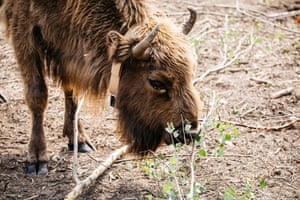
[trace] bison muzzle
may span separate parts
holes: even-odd
[[[69,138],[69,149],[73,150],[74,117],[78,102],[78,96],[84,95],[97,106],[102,105],[114,84],[115,106],[118,111],[118,131],[123,141],[131,146],[131,151],[143,155],[156,150],[159,145],[164,142],[170,143],[183,142],[192,138],[198,134],[198,125],[199,97],[192,83],[193,71],[196,64],[192,49],[186,36],[192,28],[196,19],[196,13],[190,9],[191,18],[180,28],[155,7],[153,2],[146,0],[96,0],[54,0],[48,1],[30,0],[1,0],[0,19],[5,28],[7,37],[12,45],[24,84],[25,99],[31,114],[32,124],[26,169],[27,174],[44,176],[48,173],[47,166],[47,155],[45,135],[43,125],[43,117],[47,102],[48,95],[46,77],[52,78],[63,90],[65,95],[65,113],[63,135]],[[79,136],[79,152],[86,152],[93,149],[88,137],[83,132],[82,124],[78,122]],[[165,130],[170,122],[174,125],[177,136]],[[189,130],[185,129],[187,124],[191,126]],[[113,73],[115,65],[117,73]]]

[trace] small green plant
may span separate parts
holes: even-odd
[[[266,181],[264,176],[261,176],[258,181],[258,183],[256,186],[252,180],[247,179],[246,183],[244,186],[244,190],[240,191],[236,191],[233,187],[229,187],[225,189],[224,194],[224,200],[243,200],[256,199],[256,197],[254,193],[253,194],[253,190],[260,189],[265,189],[263,188],[267,187],[267,181]]]
[[[185,200],[196,200],[200,199],[200,195],[206,191],[205,182],[200,182],[195,179],[195,173],[201,163],[201,158],[207,157],[207,152],[210,151],[205,145],[205,131],[202,131],[194,140],[189,147],[191,154],[190,156],[186,157],[182,144],[174,144],[175,148],[174,154],[168,156],[160,154],[152,154],[155,156],[146,160],[139,164],[140,169],[151,178],[159,183],[162,189],[162,193],[165,198],[172,200],[178,199]],[[213,128],[218,135],[219,139],[219,144],[214,151],[215,151],[215,156],[220,157],[224,156],[225,145],[230,142],[234,136],[238,135],[239,130],[230,124],[217,121],[215,122],[209,122],[203,123],[203,127],[209,128]],[[167,132],[175,137],[178,137],[178,132],[175,128],[173,123],[168,123],[166,129]],[[190,130],[191,126],[187,125],[185,128],[186,131]],[[146,199],[152,199],[153,197],[148,195]]]

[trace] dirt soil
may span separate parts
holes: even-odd
[[[300,199],[300,30],[300,24],[295,15],[289,16],[283,14],[300,8],[299,1],[260,0],[242,1],[163,0],[158,2],[177,23],[181,23],[188,18],[187,7],[191,7],[198,11],[198,21],[190,36],[198,61],[195,79],[203,104],[201,115],[201,123],[210,110],[214,112],[208,117],[211,122],[217,121],[226,123],[225,132],[234,129],[239,129],[232,136],[231,140],[225,144],[223,157],[217,157],[214,152],[219,146],[219,137],[223,132],[210,123],[203,129],[206,134],[203,143],[195,148],[206,149],[207,155],[196,161],[195,181],[204,189],[197,196],[201,199],[267,199]],[[22,82],[12,50],[1,33],[0,42],[0,94],[6,98],[7,102],[0,101],[0,199],[62,199],[75,185],[72,179],[72,152],[67,151],[67,139],[62,136],[64,108],[62,91],[50,82],[49,101],[45,118],[50,171],[47,177],[26,177],[24,171],[30,126],[30,117],[24,99]],[[150,177],[142,171],[145,160],[136,159],[128,154],[111,167],[78,199],[148,199],[168,199],[163,193],[164,179],[160,180]],[[108,106],[103,113],[96,116],[87,109],[82,110],[81,116],[86,130],[98,151],[79,155],[79,175],[82,180],[109,155],[121,145],[114,134],[117,113]],[[179,170],[186,172],[188,179],[191,174],[189,167],[191,148],[187,145],[180,154],[181,165],[187,166]],[[172,155],[175,150],[171,147],[163,146],[158,151],[165,155]],[[273,96],[279,91],[289,89],[285,95]],[[239,1],[239,10],[235,7]]]

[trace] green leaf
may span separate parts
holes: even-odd
[[[184,132],[189,132],[191,130],[192,126],[191,124],[186,124],[184,130],[186,131]]]
[[[245,192],[246,196],[250,198],[254,197],[254,195],[251,191],[251,184],[248,180],[247,182]]]
[[[224,150],[221,148],[217,150],[216,153],[218,157],[223,157],[224,155]]]
[[[152,194],[149,194],[145,196],[147,200],[152,200],[153,198]]]
[[[235,195],[236,197],[236,194],[235,190],[231,188],[227,188],[225,191],[224,196],[224,200],[236,200]]]
[[[174,165],[176,164],[178,160],[177,157],[173,156],[170,158],[170,162],[173,166]]]
[[[132,163],[127,163],[126,165],[128,170],[132,170],[133,168],[133,167]]]
[[[174,131],[173,134],[174,138],[177,138],[179,135],[178,131]]]
[[[196,46],[196,47],[200,44],[200,40],[196,39],[193,40],[194,46]]]
[[[262,189],[266,187],[267,185],[267,181],[265,180],[265,176],[262,176],[258,179],[260,180],[259,185],[260,188]]]
[[[232,131],[233,135],[236,136],[240,133],[239,129],[237,128],[233,128]]]
[[[232,50],[228,50],[227,53],[228,53],[230,58],[234,58],[235,56],[234,52]]]
[[[266,187],[267,186],[267,182],[264,180],[259,183],[259,187],[262,189]]]
[[[169,182],[167,182],[163,187],[163,194],[166,196],[168,196],[174,188],[173,184]]]
[[[240,112],[234,108],[233,107],[232,114],[234,115],[238,115]]]
[[[226,134],[224,137],[225,141],[227,141],[227,142],[232,140],[232,138],[230,134]]]
[[[165,158],[166,157],[162,154],[158,154],[157,156],[160,160],[164,160]]]
[[[256,38],[255,41],[255,43],[260,44],[263,42],[262,38]]]
[[[169,133],[173,133],[175,130],[174,124],[171,122],[167,122],[167,128],[164,129]]]
[[[218,131],[221,133],[223,133],[225,131],[224,124],[225,123],[219,122],[218,121],[216,128],[217,126]]]
[[[196,136],[195,139],[196,142],[201,143],[203,137],[200,135],[200,134]]]
[[[206,150],[202,149],[198,151],[199,156],[204,157],[206,157],[207,153]]]

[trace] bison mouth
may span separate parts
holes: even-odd
[[[146,155],[152,152],[152,153],[157,149],[160,144],[165,143],[169,145],[172,144],[174,145],[178,143],[188,144],[196,138],[200,133],[200,129],[195,129],[196,126],[190,126],[193,127],[189,130],[186,130],[186,126],[179,126],[175,128],[171,131],[166,128],[160,127],[155,127],[157,128],[147,126],[140,121],[139,123],[135,123],[134,126],[128,127],[123,123],[123,128],[129,128],[127,129],[123,129],[122,135],[125,142],[131,146],[131,152],[136,153],[142,155]]]
[[[179,126],[175,128],[169,127],[169,124],[167,129],[166,127],[166,131],[164,135],[164,141],[167,145],[180,143],[185,144],[189,144],[200,134],[201,130],[200,128],[196,129],[192,129],[188,128],[185,126]]]

